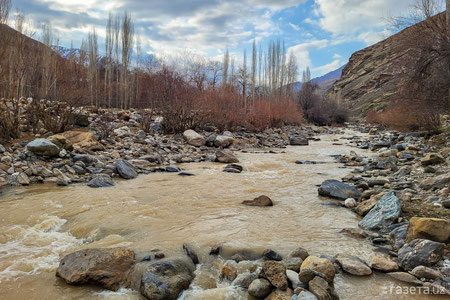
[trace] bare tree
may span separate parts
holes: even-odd
[[[417,54],[417,59],[414,68],[414,73],[407,84],[412,88],[417,90],[413,93],[407,93],[427,102],[427,106],[435,106],[436,111],[440,109],[439,106],[446,106],[450,115],[450,8],[450,0],[416,0],[407,16],[391,18],[390,22],[395,28],[400,29],[414,25],[414,27],[406,29],[404,35],[402,42],[405,46],[416,50]],[[446,97],[445,105],[442,100]],[[444,7],[446,11],[441,13]]]
[[[227,47],[224,57],[223,66],[222,84],[225,88],[228,82],[228,72],[230,61],[229,51]]]
[[[98,92],[99,80],[99,66],[98,43],[98,36],[94,27],[88,35],[88,43],[89,71],[89,75],[90,97],[91,105],[99,106],[98,96],[99,90]]]
[[[0,0],[0,24],[7,24],[9,15],[12,5],[11,0]]]
[[[251,98],[254,99],[255,97],[256,85],[256,81],[257,63],[257,57],[256,42],[257,41],[253,40],[252,51],[252,57],[251,76]]]
[[[129,83],[129,71],[131,60],[131,54],[133,47],[134,26],[131,19],[130,15],[125,11],[122,23],[122,35],[121,33],[122,41],[122,69],[120,73],[121,77],[121,89],[122,87],[121,96],[122,99],[121,104],[122,108],[127,108],[131,106],[130,90]]]

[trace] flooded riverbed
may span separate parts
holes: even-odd
[[[62,188],[48,185],[38,185],[8,192],[0,197],[0,299],[139,299],[138,294],[127,290],[111,293],[90,287],[70,287],[54,276],[60,258],[65,254],[84,248],[128,246],[141,252],[156,248],[179,251],[185,241],[203,249],[221,242],[235,248],[271,248],[283,254],[300,246],[308,249],[310,254],[327,254],[348,253],[369,261],[374,249],[367,241],[353,239],[339,233],[343,228],[357,227],[358,217],[348,209],[322,205],[329,200],[317,196],[317,185],[326,179],[340,179],[352,170],[335,163],[331,155],[347,154],[352,150],[367,155],[364,151],[347,146],[333,145],[333,139],[341,137],[328,135],[306,147],[291,147],[271,153],[236,153],[245,171],[241,174],[222,173],[224,165],[208,163],[181,165],[183,169],[196,175],[192,177],[183,177],[168,173],[141,175],[138,179],[130,181],[118,181],[116,187],[100,189],[91,189],[83,185],[74,185]],[[335,279],[336,290],[342,299],[428,299],[423,295],[384,295],[383,290],[397,283],[379,272],[369,277],[339,276]],[[276,205],[266,208],[251,207],[240,205],[243,201],[263,194],[271,197]],[[217,299],[200,291],[191,294],[189,299]],[[295,165],[297,159],[319,161],[327,163],[314,165]]]

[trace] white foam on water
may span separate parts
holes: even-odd
[[[51,271],[57,268],[60,260],[60,253],[82,244],[83,240],[78,239],[67,232],[60,232],[61,228],[67,221],[56,216],[43,215],[34,226],[16,225],[10,227],[3,230],[3,235],[7,237],[7,241],[0,244],[0,281],[14,280],[22,276],[38,274],[43,271]]]
[[[116,299],[121,300],[130,299],[136,299],[137,293],[137,292],[130,289],[127,289],[123,287],[116,291],[109,291],[107,290],[99,292],[95,292],[93,295],[101,299],[113,300]]]
[[[217,300],[243,300],[247,299],[246,295],[240,290],[236,287],[229,286],[227,287],[222,287],[210,289],[202,289],[198,287],[191,287],[191,289],[183,292],[177,300],[208,300],[212,299]]]

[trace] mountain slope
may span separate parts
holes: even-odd
[[[383,108],[390,102],[398,97],[398,92],[405,81],[412,77],[415,71],[415,67],[420,57],[420,42],[422,39],[419,25],[414,25],[372,46],[368,47],[353,54],[345,68],[343,69],[341,78],[335,82],[329,94],[348,108],[354,115],[363,115],[372,110],[378,110]],[[443,13],[435,17],[438,18],[443,17]]]

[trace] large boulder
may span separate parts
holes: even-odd
[[[301,266],[300,269],[300,273],[305,270],[310,270],[318,272],[323,274],[328,282],[333,282],[333,280],[335,276],[335,269],[332,262],[329,259],[325,258],[320,258],[316,256],[308,256],[304,261]],[[301,277],[300,280],[302,279]]]
[[[297,146],[305,146],[309,145],[309,142],[307,138],[305,137],[301,137],[296,135],[292,135],[289,137],[290,145]]]
[[[228,147],[233,144],[234,140],[235,139],[231,136],[225,135],[220,135],[216,137],[214,141],[214,146],[216,147],[220,147],[224,148]]]
[[[191,260],[180,258],[174,258],[154,262],[145,267],[140,283],[140,287],[139,289],[141,294],[148,299],[157,300],[176,300],[183,291],[188,288],[194,277],[194,273],[195,267]]]
[[[27,144],[26,148],[30,151],[36,155],[41,156],[46,156],[51,157],[58,156],[60,151],[59,147],[53,143],[46,139],[36,139],[31,142]]]
[[[426,239],[438,242],[446,243],[450,243],[450,223],[448,220],[435,218],[426,218],[414,217],[411,218],[408,226],[406,239],[408,242],[415,239]]]
[[[197,147],[205,145],[206,141],[206,138],[203,136],[197,133],[196,131],[189,129],[184,132],[183,135],[186,141],[189,145],[195,146]]]
[[[86,149],[90,150],[95,151],[103,150],[104,148],[97,140],[97,139],[94,134],[90,132],[78,131],[67,131],[61,134],[62,135],[73,145],[74,149]]]
[[[360,276],[364,276],[371,275],[372,271],[370,267],[369,267],[362,261],[358,258],[353,256],[340,254],[336,256],[336,259],[337,263],[341,266],[344,271],[351,274]]]
[[[415,239],[410,242],[402,247],[398,252],[398,259],[401,267],[409,272],[418,266],[425,266],[429,267],[434,265],[441,259],[444,253],[444,244],[441,243],[423,239]]]
[[[62,259],[56,272],[56,275],[61,278],[69,284],[79,285],[80,284],[94,284],[110,290],[117,290],[124,282],[127,276],[135,263],[135,254],[132,249],[124,248],[114,248],[110,249],[89,249],[77,251],[67,255]]]
[[[115,185],[114,181],[113,181],[109,175],[105,174],[95,174],[97,175],[93,175],[92,179],[87,183],[87,186],[94,188],[97,188],[110,187]]]
[[[318,190],[319,195],[334,198],[341,200],[345,200],[349,198],[359,199],[362,193],[354,187],[336,180],[325,180],[321,185]]]
[[[395,195],[395,191],[391,191],[383,196],[370,211],[363,219],[363,220],[359,222],[359,226],[363,229],[368,230],[378,230],[383,228],[396,222],[401,212],[401,203]]]
[[[420,161],[423,166],[426,166],[443,163],[445,162],[445,160],[440,154],[436,153],[430,153]]]
[[[138,175],[138,174],[133,166],[128,161],[124,160],[117,160],[115,164],[117,171],[120,176],[125,179],[133,179],[139,176]]]
[[[233,153],[232,151],[226,150],[220,150],[216,152],[216,159],[218,162],[225,163],[238,163],[239,161]]]
[[[286,268],[282,263],[274,261],[265,261],[262,267],[262,268],[260,276],[267,279],[272,285],[281,290],[286,290],[288,287],[288,281],[286,273]]]

